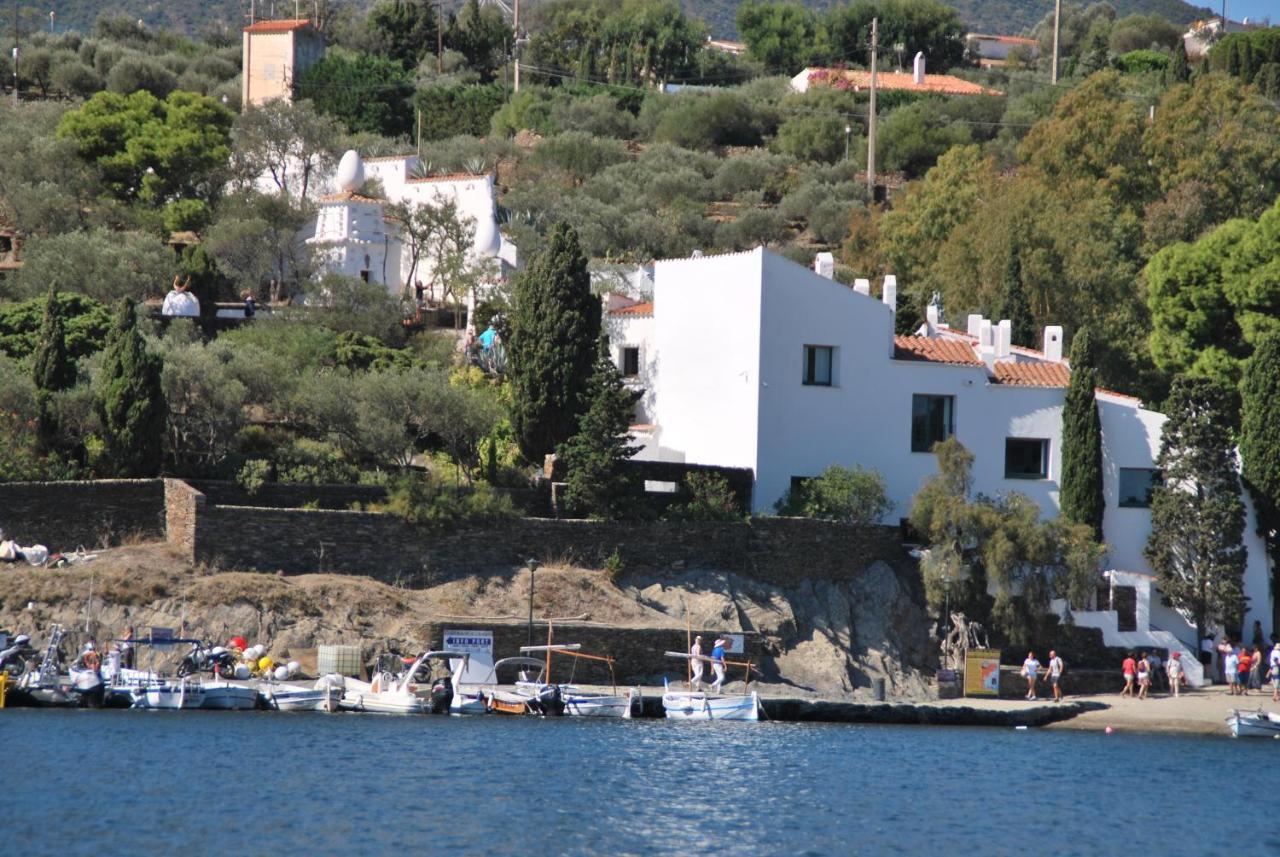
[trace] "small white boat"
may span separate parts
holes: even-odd
[[[203,684],[204,697],[200,707],[204,709],[219,710],[251,710],[257,707],[259,694],[257,688],[247,685],[220,681]]]
[[[469,660],[468,654],[453,657],[452,696],[449,705],[449,713],[455,715],[487,714],[489,710],[484,686],[472,684],[468,689],[461,680],[466,671]]]
[[[717,694],[700,691],[672,691],[664,680],[663,704],[666,718],[682,720],[728,720],[755,721],[759,720],[760,705],[757,692],[746,694]]]
[[[279,685],[275,683],[268,683],[261,686],[259,693],[269,708],[280,711],[320,711],[330,713],[338,711],[343,690],[340,685],[322,678],[312,688]]]
[[[203,706],[205,695],[205,688],[197,679],[183,678],[172,680],[162,680],[142,686],[133,692],[135,708],[170,710],[197,709]]]
[[[628,688],[620,692],[615,688],[612,694],[584,691],[572,684],[553,685],[548,678],[552,653],[573,658],[600,661],[607,665],[612,677],[614,662],[612,657],[582,653],[580,644],[549,644],[545,646],[524,646],[519,650],[523,653],[547,653],[546,665],[533,661],[529,662],[542,669],[536,680],[519,680],[515,686],[516,692],[526,696],[543,698],[551,688],[558,688],[564,715],[573,716],[613,717],[628,719],[642,714],[643,697],[638,687]]]
[[[416,694],[417,687],[411,683],[420,666],[432,653],[428,652],[419,657],[398,679],[388,672],[380,672],[369,682],[346,678],[340,704],[342,710],[395,714],[420,714],[426,711],[426,702]]]
[[[1260,710],[1252,712],[1233,710],[1231,715],[1226,719],[1233,737],[1252,737],[1275,738],[1280,737],[1280,714],[1273,713]]]

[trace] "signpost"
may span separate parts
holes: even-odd
[[[1000,668],[1000,650],[971,649],[966,652],[965,659],[964,692],[966,696],[985,697],[997,697],[999,692]]]
[[[443,637],[442,647],[445,651],[464,653],[469,655],[465,669],[461,677],[461,681],[470,684],[477,684],[489,681],[492,675],[493,661],[493,632],[489,630],[445,630]],[[458,664],[451,660],[450,668],[456,671]]]

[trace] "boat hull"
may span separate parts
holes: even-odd
[[[609,696],[603,695],[599,696],[569,693],[565,695],[564,714],[570,716],[597,717],[609,717],[629,719],[642,713],[641,695],[638,688],[631,688],[627,693]]]
[[[758,721],[760,708],[757,693],[745,695],[721,695],[696,692],[677,692],[667,691],[662,698],[666,718],[677,720],[721,720]]]
[[[263,691],[268,707],[280,711],[318,711],[330,713],[338,710],[342,694],[336,687],[310,689],[275,689]]]
[[[181,684],[167,685],[151,686],[134,691],[134,707],[155,710],[185,710],[202,708],[206,692],[202,686]]]
[[[258,692],[255,688],[241,685],[217,685],[204,685],[204,699],[199,707],[209,710],[250,710],[256,708],[258,704]]]
[[[1233,737],[1250,737],[1273,738],[1280,737],[1280,715],[1270,714],[1266,712],[1243,712],[1236,710],[1226,719]]]

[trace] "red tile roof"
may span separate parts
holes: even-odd
[[[947,339],[940,339],[918,336],[894,336],[894,359],[912,361],[918,361],[957,365],[984,365],[968,343]]]
[[[445,174],[422,177],[417,177],[406,179],[407,183],[423,183],[468,180],[479,180],[487,178],[487,174],[457,173]]]
[[[276,20],[260,21],[244,28],[244,32],[253,33],[283,33],[310,27],[312,23],[307,19],[282,19]]]
[[[609,311],[611,315],[619,315],[636,316],[653,315],[654,311],[654,302],[648,301],[627,306]]]
[[[318,198],[320,202],[345,202],[376,203],[384,203],[385,200],[362,195],[351,191],[345,191],[327,195]]]
[[[950,75],[925,74],[923,84],[915,83],[913,74],[904,72],[878,72],[877,77],[877,88],[883,90],[896,90],[934,93],[948,95],[973,95],[1002,96],[1002,92]],[[824,85],[842,89],[862,90],[870,87],[870,72],[861,70],[816,68],[809,69],[808,81],[811,86]]]
[[[997,383],[1005,385],[1033,387],[1066,387],[1069,383],[1069,369],[1061,363],[1007,362],[999,362],[994,365],[994,372]]]

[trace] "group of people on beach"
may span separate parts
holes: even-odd
[[[726,675],[725,650],[730,645],[729,641],[722,636],[716,636],[709,660],[715,677],[710,686],[712,692],[719,693]],[[702,679],[704,672],[704,666],[708,659],[703,653],[703,636],[697,635],[694,639],[689,651],[691,671],[690,676],[690,690],[705,690]]]
[[[1173,651],[1167,661],[1161,659],[1157,652],[1148,653],[1144,651],[1139,653],[1129,652],[1122,663],[1122,672],[1125,682],[1120,696],[1146,700],[1152,688],[1162,684],[1176,697],[1180,695],[1180,689],[1186,685],[1185,671],[1180,652]]]
[[[1272,701],[1280,701],[1280,641],[1274,642],[1269,653],[1264,653],[1261,644],[1255,641],[1251,649],[1242,644],[1237,644],[1228,637],[1218,647],[1222,660],[1222,675],[1228,686],[1228,694],[1244,696],[1251,690],[1262,691],[1264,681],[1272,684]]]
[[[1036,659],[1034,651],[1030,651],[1022,667],[1021,674],[1027,681],[1028,690],[1025,698],[1029,700],[1037,700],[1036,689],[1036,682],[1042,670],[1044,675],[1052,690],[1054,702],[1062,702],[1062,679],[1065,669],[1065,665],[1062,659],[1054,650],[1050,650],[1048,663],[1043,665]]]

